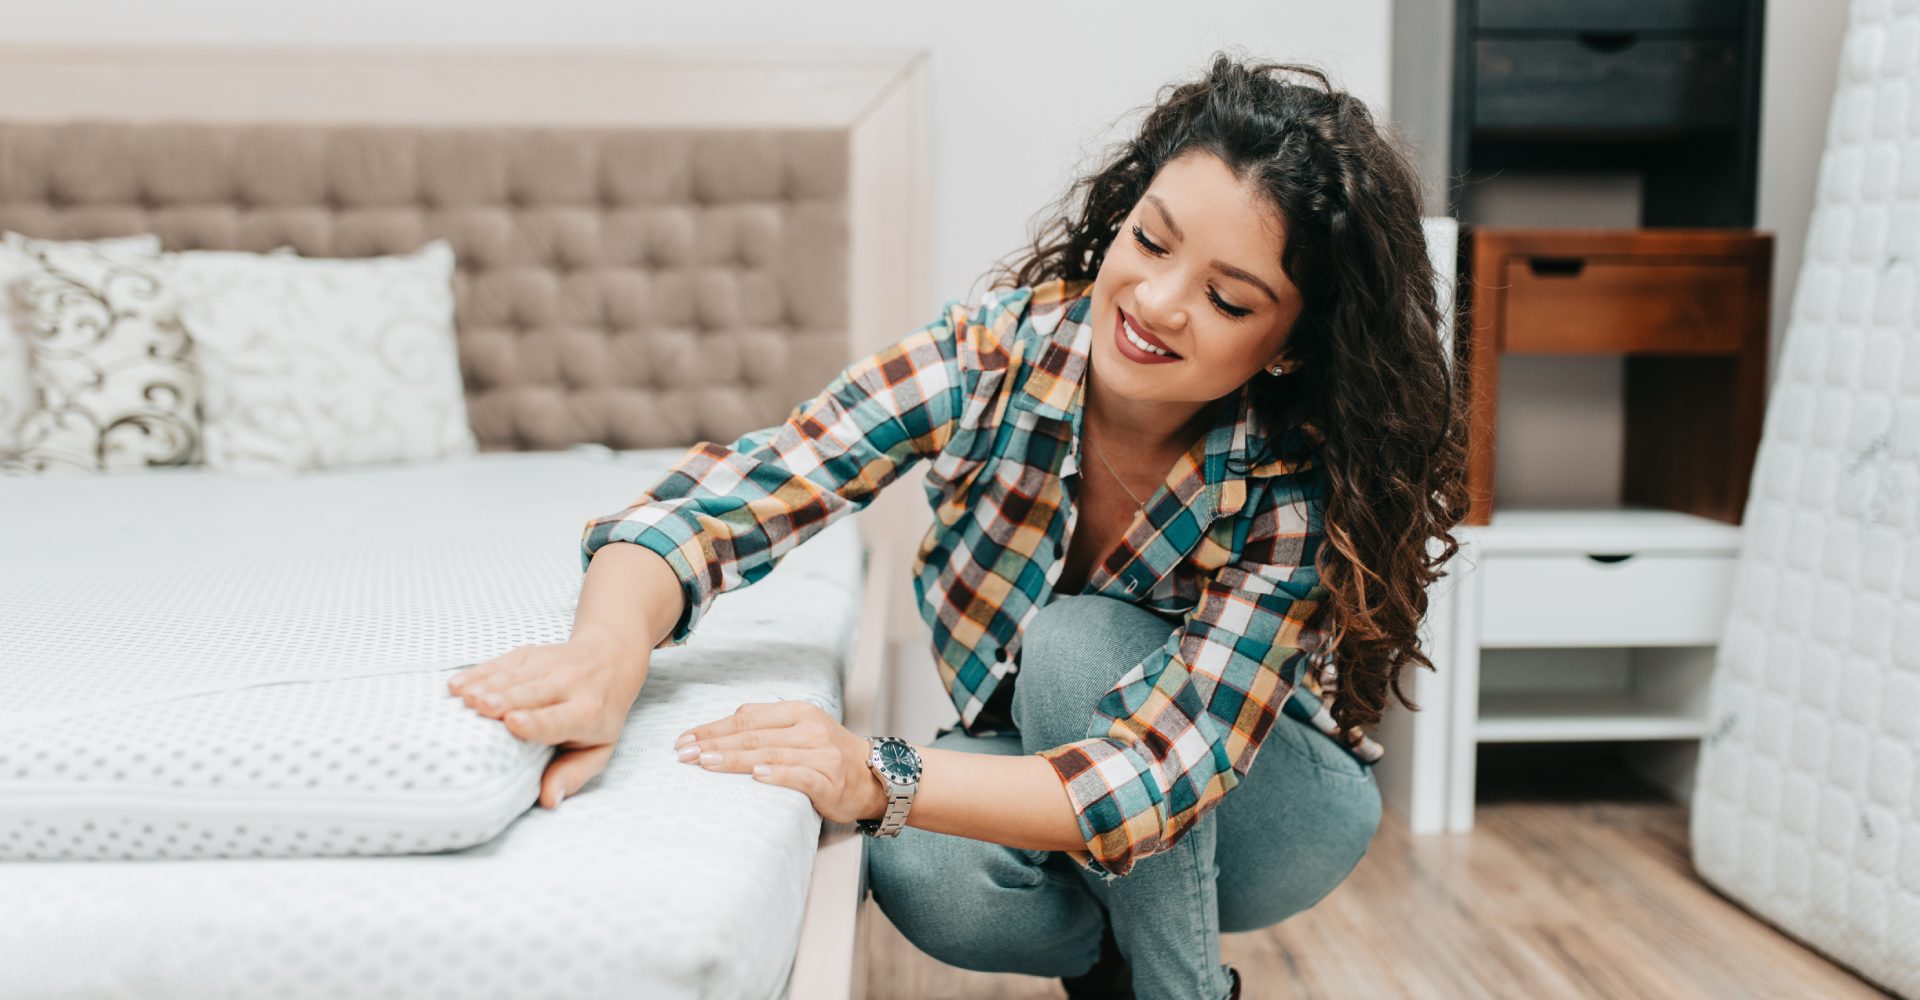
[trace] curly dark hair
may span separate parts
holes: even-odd
[[[1315,449],[1329,484],[1317,568],[1330,596],[1316,612],[1316,623],[1332,618],[1314,658],[1331,662],[1334,720],[1349,731],[1378,723],[1390,692],[1413,709],[1399,677],[1409,661],[1433,669],[1417,635],[1428,606],[1428,588],[1460,546],[1450,530],[1467,514],[1465,401],[1439,335],[1442,316],[1424,232],[1417,172],[1392,128],[1378,125],[1361,100],[1332,86],[1324,72],[1308,65],[1245,62],[1218,51],[1203,79],[1165,86],[1134,137],[1107,154],[1102,166],[1071,184],[1014,266],[1002,261],[993,285],[1092,280],[1120,227],[1164,164],[1192,150],[1213,153],[1241,180],[1264,191],[1286,220],[1287,236],[1280,264],[1304,300],[1288,341],[1289,354],[1300,362],[1289,374],[1253,379],[1254,403],[1271,428],[1309,420],[1317,435],[1271,435],[1256,463],[1278,456],[1278,441],[1296,439]],[[1314,85],[1284,79],[1281,72],[1307,77]]]

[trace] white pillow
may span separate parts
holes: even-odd
[[[230,251],[186,251],[166,254],[166,274],[177,295],[181,319],[194,341],[204,375],[205,465],[221,472],[274,473],[444,458],[476,453],[479,448],[468,422],[455,336],[452,282],[455,255],[446,240],[435,240],[414,253],[387,257],[330,259]]]
[[[4,462],[8,468],[40,472],[96,472],[198,464],[200,374],[194,363],[192,343],[177,321],[170,290],[161,276],[157,240],[135,240],[124,246],[36,239],[7,232],[4,246],[27,267],[10,285],[12,302],[22,310],[35,404],[17,425],[17,449]]]
[[[31,258],[12,244],[0,243],[0,455],[8,454],[19,448],[18,425],[27,413],[39,406],[32,380],[27,338],[32,328],[14,294],[14,283],[36,267]],[[161,239],[153,233],[134,236],[109,238],[85,242],[113,250],[159,254]]]

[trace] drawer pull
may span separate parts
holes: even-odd
[[[1578,34],[1578,40],[1583,47],[1596,52],[1609,53],[1621,51],[1631,47],[1637,39],[1635,32],[1612,32],[1586,31]]]
[[[1598,553],[1588,553],[1586,557],[1595,562],[1606,564],[1620,563],[1632,557],[1633,553],[1604,554]]]
[[[1528,258],[1528,267],[1534,275],[1544,277],[1574,277],[1579,275],[1584,268],[1586,261],[1581,257],[1566,257],[1534,256]]]

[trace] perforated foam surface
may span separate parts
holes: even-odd
[[[1712,730],[1704,742],[1692,812],[1692,850],[1700,875],[1763,917],[1897,993],[1920,997],[1920,581],[1920,192],[1920,10],[1913,3],[1855,0],[1817,186],[1816,203],[1745,514],[1734,598],[1717,663],[1711,698]]]
[[[0,898],[35,902],[0,909],[0,996],[776,996],[791,961],[820,821],[804,794],[677,762],[673,736],[751,701],[807,699],[840,716],[840,678],[856,622],[862,553],[852,521],[829,526],[758,583],[720,597],[688,645],[658,651],[609,768],[555,813],[531,808],[551,748],[522,742],[445,691],[452,672],[523,644],[565,640],[579,593],[579,533],[588,518],[620,509],[654,481],[682,449],[618,453],[587,446],[565,453],[488,453],[443,463],[317,473],[285,480],[228,478],[182,469],[115,478],[0,478],[0,548],[7,560],[0,595]]]

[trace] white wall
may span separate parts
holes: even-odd
[[[1778,360],[1802,257],[1812,210],[1818,168],[1824,149],[1850,4],[1838,0],[1772,0],[1767,8],[1756,227],[1775,232],[1775,261],[1771,323],[1773,339],[1771,359]],[[1769,365],[1770,383],[1779,370]]]
[[[985,0],[962,5],[916,5],[848,0],[736,0],[728,2],[652,4],[609,0],[216,0],[0,0],[0,37],[9,42],[595,46],[697,44],[879,45],[924,48],[930,52],[935,116],[934,225],[928,320],[947,297],[970,298],[994,260],[1020,249],[1033,216],[1062,192],[1086,158],[1120,133],[1109,128],[1152,100],[1158,86],[1197,73],[1214,48],[1239,45],[1251,56],[1318,63],[1340,84],[1384,111],[1388,84],[1389,0],[1341,2],[1224,0],[1195,9],[1135,0],[1092,6]]]

